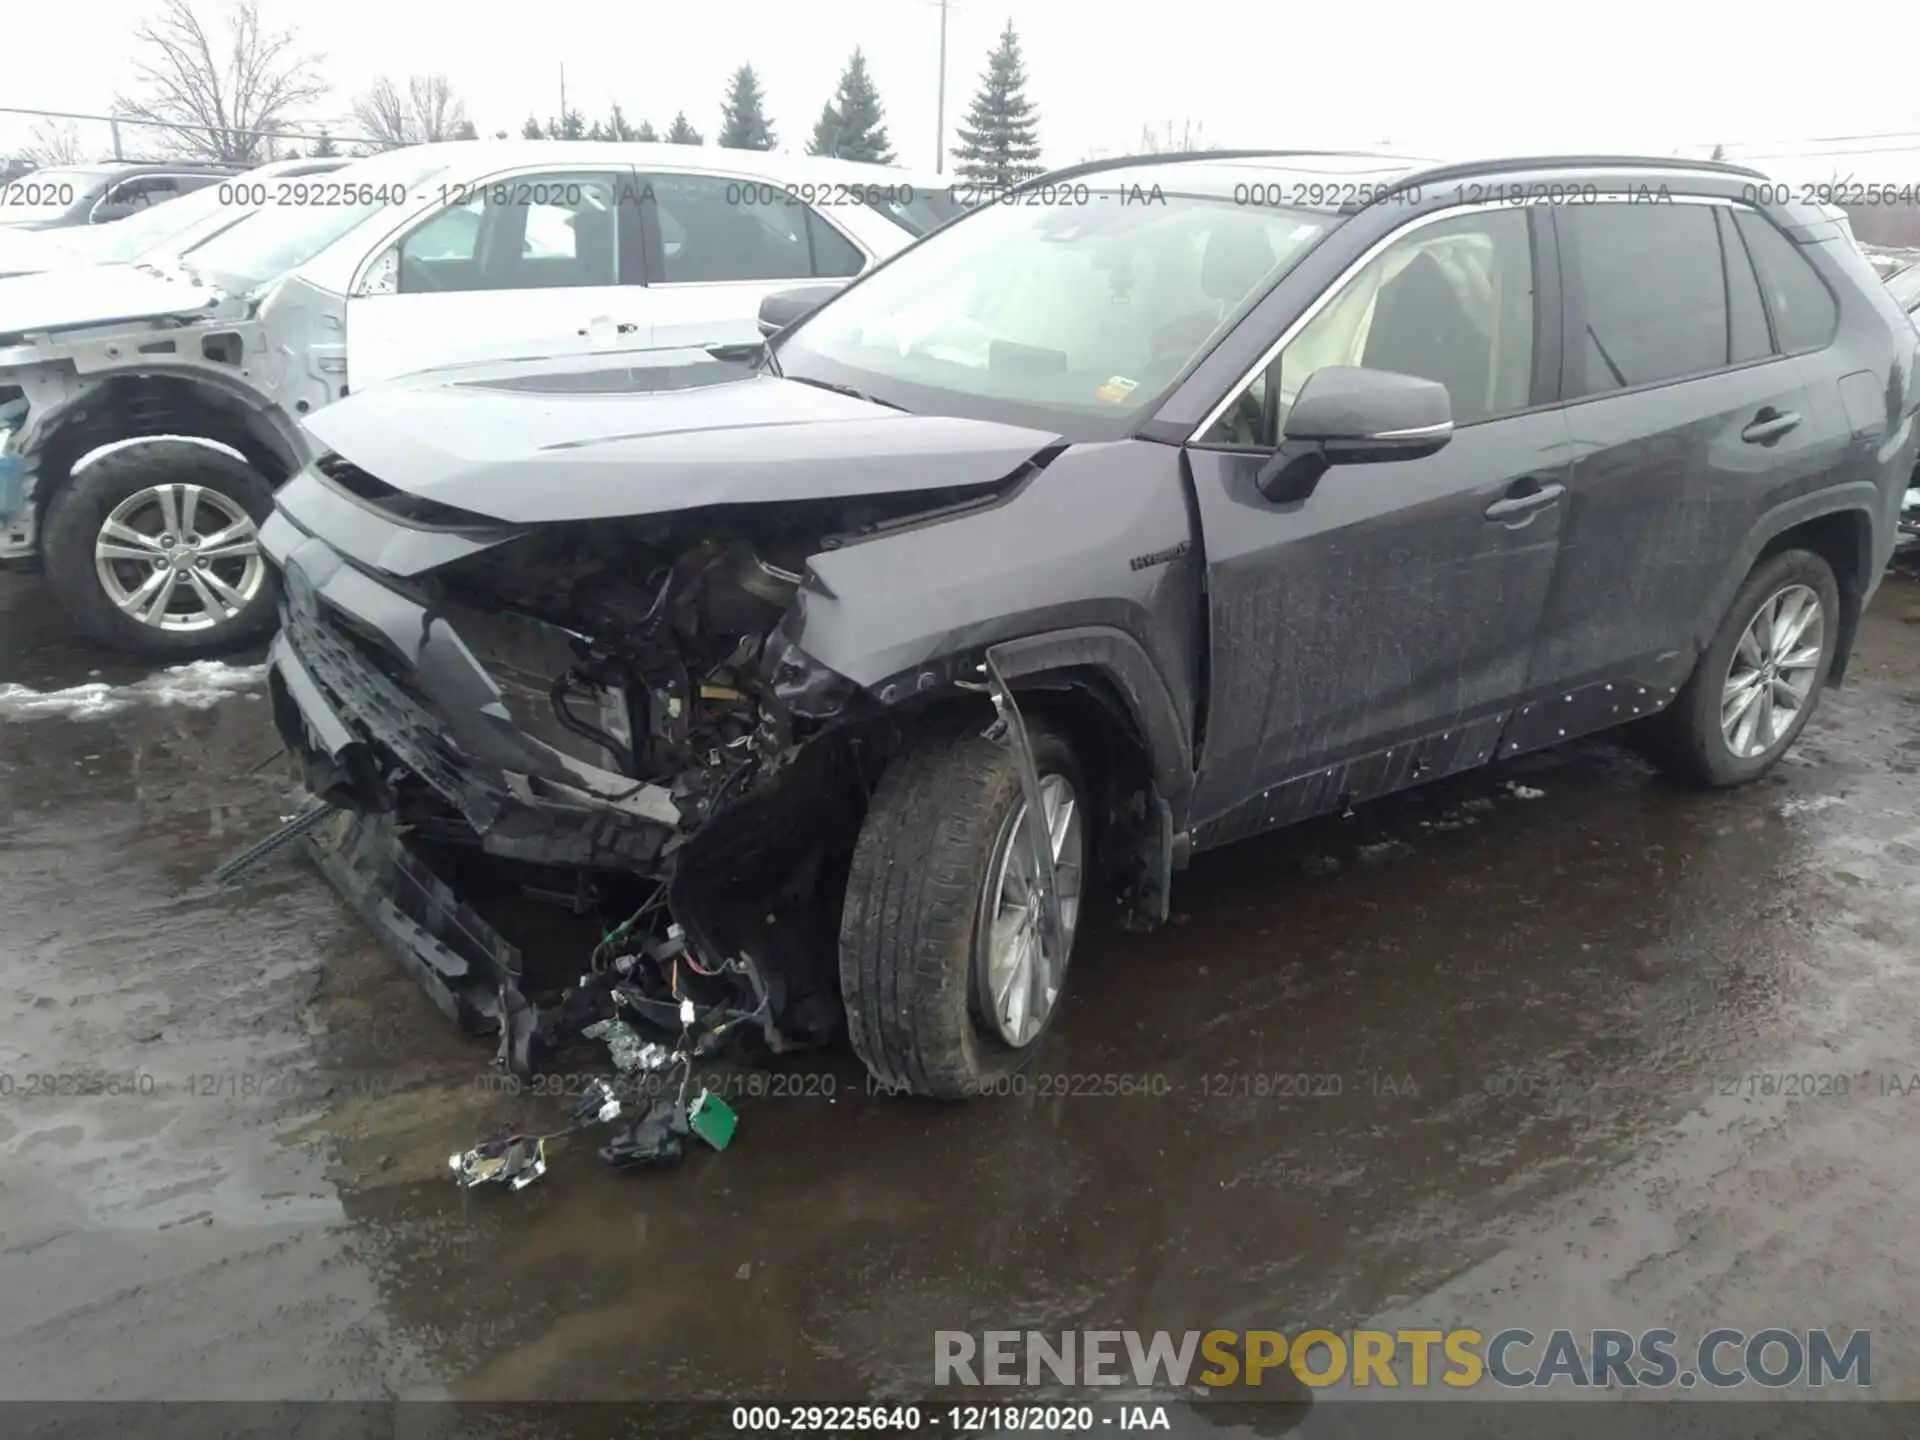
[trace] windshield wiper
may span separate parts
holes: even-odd
[[[848,385],[807,377],[783,374],[783,377],[797,382],[848,396],[869,403],[906,413],[906,407],[873,396]]]

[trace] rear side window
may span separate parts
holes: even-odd
[[[1569,400],[1702,373],[1727,366],[1732,349],[1728,290],[1714,207],[1672,203],[1603,203],[1558,208],[1555,218],[1562,244],[1567,310],[1567,369],[1565,393]]]
[[[715,176],[655,175],[646,186],[654,199],[661,247],[658,278],[665,283],[759,281],[857,275],[865,260],[860,251],[811,207],[788,196],[780,186]]]
[[[1736,229],[1731,211],[1724,207],[1715,207],[1723,260],[1726,266],[1730,335],[1729,361],[1735,364],[1766,357],[1773,352],[1759,286],[1748,252]]]
[[[1768,301],[1779,349],[1788,353],[1819,349],[1831,341],[1837,322],[1837,308],[1831,293],[1796,245],[1765,217],[1751,211],[1737,211],[1737,224],[1749,250]]]

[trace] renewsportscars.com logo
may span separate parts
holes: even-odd
[[[1871,1331],[1822,1328],[1716,1329],[1687,1344],[1672,1330],[1555,1329],[1542,1335],[1517,1327],[1488,1334],[1475,1330],[1304,1330],[1290,1337],[1279,1331],[1140,1332],[1119,1330],[935,1332],[934,1379],[936,1385],[1188,1387],[1258,1387],[1266,1377],[1288,1374],[1310,1387],[1449,1387],[1694,1388],[1871,1385]]]

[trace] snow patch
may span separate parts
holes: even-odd
[[[1546,791],[1516,782],[1508,781],[1506,787],[1515,798],[1523,800],[1531,800],[1543,798]]]
[[[207,709],[230,695],[255,689],[265,680],[266,665],[242,667],[209,660],[175,666],[128,685],[118,686],[96,681],[45,693],[17,683],[0,684],[0,721],[54,718],[83,719],[103,718],[139,704],[178,705],[193,709]]]

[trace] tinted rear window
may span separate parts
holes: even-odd
[[[1821,348],[1831,340],[1837,321],[1837,308],[1831,293],[1796,245],[1766,218],[1752,211],[1737,211],[1737,225],[1746,242],[1766,295],[1780,350],[1790,353]]]

